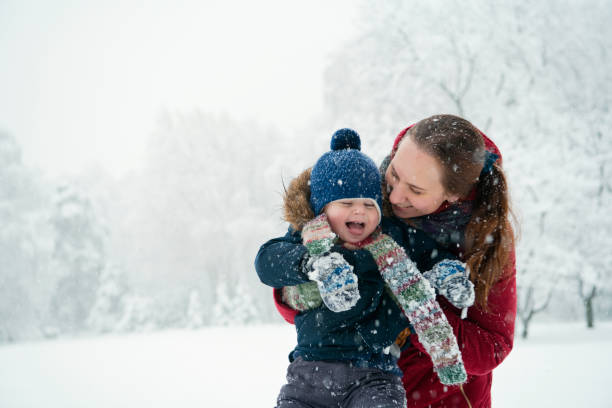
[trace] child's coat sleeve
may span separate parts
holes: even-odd
[[[299,233],[290,229],[284,237],[276,238],[270,240],[261,246],[255,258],[255,268],[262,283],[275,288],[281,288],[285,286],[289,286],[298,285],[309,281],[308,277],[301,269],[301,262],[308,250],[301,243],[301,237]]]

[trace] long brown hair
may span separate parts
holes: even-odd
[[[465,252],[463,258],[470,269],[470,278],[475,285],[476,303],[483,309],[487,310],[487,300],[490,289],[498,280],[504,277],[504,270],[514,246],[514,233],[509,218],[511,214],[507,182],[499,160],[494,163],[489,171],[482,172],[486,154],[483,136],[477,128],[465,119],[451,115],[437,115],[424,119],[416,124],[408,131],[408,135],[420,148],[434,157],[440,162],[442,170],[442,185],[448,193],[455,194],[465,199],[472,199],[472,213],[465,231]]]

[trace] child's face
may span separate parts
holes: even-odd
[[[343,242],[350,243],[356,243],[362,241],[375,231],[379,222],[379,213],[373,201],[369,199],[357,198],[359,199],[347,199],[337,200],[327,204],[324,211],[327,216],[328,220],[333,231]]]

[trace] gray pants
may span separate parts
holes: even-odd
[[[376,369],[352,367],[345,363],[340,362],[306,361],[298,358],[289,365],[287,372],[287,384],[282,387],[277,402],[277,408],[326,408],[330,407],[347,408],[389,408],[406,407],[405,391],[400,378],[392,374]]]

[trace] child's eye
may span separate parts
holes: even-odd
[[[341,202],[341,205],[345,206],[349,206],[353,203],[349,202]]]
[[[368,208],[374,208],[374,204],[372,203],[364,203],[364,206]]]

